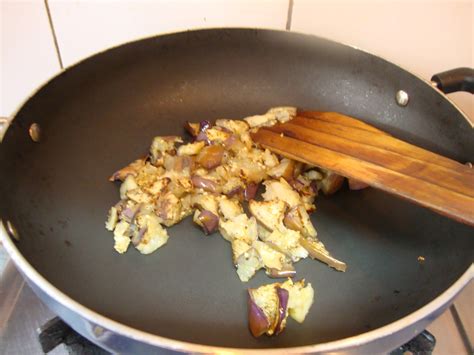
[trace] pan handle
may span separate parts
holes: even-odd
[[[446,94],[455,92],[460,91],[465,91],[474,94],[474,69],[466,67],[461,67],[439,73],[432,76],[431,81],[433,85]]]

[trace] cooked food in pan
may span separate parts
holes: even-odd
[[[303,322],[313,302],[314,295],[314,291],[310,283],[305,286],[304,279],[296,283],[289,279],[282,283],[275,283],[248,290],[248,316],[249,328],[253,336],[258,337],[264,334],[269,335],[277,335],[285,329],[288,315],[299,323]]]
[[[314,201],[319,191],[331,194],[340,187],[343,178],[331,172],[278,156],[266,149],[259,148],[250,138],[250,129],[291,120],[297,114],[294,107],[276,107],[261,115],[256,115],[239,120],[219,119],[212,125],[208,120],[197,123],[187,123],[186,129],[193,139],[188,142],[177,136],[154,137],[148,156],[136,160],[112,175],[110,181],[120,181],[120,201],[110,209],[106,228],[114,233],[115,251],[125,253],[131,244],[142,254],[150,254],[168,242],[170,232],[166,230],[189,215],[207,236],[217,231],[231,244],[234,265],[241,281],[246,282],[259,270],[263,268],[270,277],[291,277],[295,275],[294,263],[308,257],[319,260],[340,271],[345,271],[347,265],[333,257],[317,237],[317,232],[308,215],[316,210]]]

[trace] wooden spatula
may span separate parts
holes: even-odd
[[[400,140],[357,119],[334,112],[299,112],[297,117],[286,123],[258,129],[257,133],[252,133],[252,140],[279,154],[299,161],[331,170],[343,176],[355,179],[429,208],[441,214],[472,226],[474,226],[474,169],[468,166]]]

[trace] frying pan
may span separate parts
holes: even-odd
[[[169,244],[147,257],[132,249],[122,256],[113,251],[113,236],[103,228],[108,208],[118,201],[118,186],[106,181],[112,172],[145,153],[154,135],[183,134],[183,122],[222,118],[242,118],[283,104],[324,111],[336,111],[357,117],[400,138],[464,163],[474,157],[474,133],[465,116],[436,88],[390,62],[357,49],[312,36],[277,31],[242,29],[210,29],[148,38],[100,53],[62,72],[40,89],[19,109],[4,138],[0,149],[1,235],[5,247],[34,290],[48,306],[83,335],[110,351],[125,353],[157,352],[158,347],[180,351],[211,352],[227,350],[264,349],[300,352],[350,351],[369,352],[391,350],[423,330],[473,277],[473,229],[376,190],[342,191],[330,198],[318,197],[312,218],[321,239],[334,256],[346,262],[349,270],[341,274],[314,260],[304,260],[296,264],[297,278],[304,278],[315,287],[315,302],[302,326],[291,321],[279,337],[252,338],[247,328],[246,289],[271,282],[262,271],[248,283],[240,283],[232,265],[230,245],[216,234],[207,237],[188,219],[169,229]],[[395,94],[402,89],[409,95],[408,106],[398,105]],[[444,82],[449,87],[462,85],[451,78]],[[426,262],[419,264],[417,256],[423,256]]]

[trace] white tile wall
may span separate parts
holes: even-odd
[[[311,33],[356,45],[387,58],[428,79],[433,73],[457,66],[473,66],[473,0],[400,0],[396,1],[388,0],[294,0],[292,30]],[[154,1],[148,0],[48,0],[62,58],[65,66],[70,65],[96,52],[130,40],[159,33],[194,28],[224,26],[262,27],[281,29],[285,28],[289,0],[158,0]],[[35,87],[59,69],[44,4],[42,0],[1,0],[1,60],[0,115],[9,116],[16,106]],[[474,101],[471,95],[464,93],[457,93],[450,96],[474,120]]]
[[[14,0],[0,0],[0,20],[1,24],[0,61],[0,116],[10,116],[15,110],[17,105],[37,87],[60,69],[54,46],[53,39],[43,1],[35,0],[26,1]]]
[[[294,4],[291,30],[314,34],[357,46],[386,58],[427,79],[435,73],[456,67],[465,66],[474,67],[473,26],[473,0],[410,0],[386,1],[378,0],[294,0]],[[450,97],[474,120],[474,100],[471,94],[457,93]]]
[[[105,1],[49,0],[50,7],[64,64],[69,65],[100,50],[138,38],[165,32],[185,30],[193,28],[230,26],[239,27],[261,27],[279,29],[285,29],[288,7],[288,0],[210,0],[198,1],[194,0],[122,1]]]

